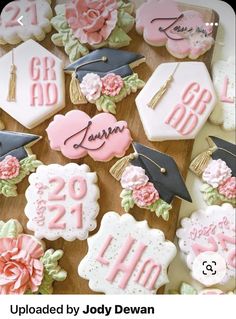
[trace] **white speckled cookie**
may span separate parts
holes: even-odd
[[[235,108],[236,107],[235,102],[235,59],[232,55],[227,61],[221,60],[214,63],[212,67],[212,73],[213,81],[218,97],[217,103],[210,117],[211,122],[217,125],[221,125],[226,130],[235,130],[236,126],[236,122],[235,117],[236,117]]]
[[[155,229],[150,229],[146,221],[138,222],[129,214],[125,214],[121,216],[114,212],[109,212],[104,215],[102,220],[100,229],[97,234],[88,239],[88,243],[89,249],[87,254],[81,262],[78,268],[78,272],[81,277],[89,280],[89,285],[92,290],[109,294],[154,294],[157,289],[168,282],[167,269],[170,263],[176,254],[176,247],[172,242],[166,241],[162,231]]]
[[[55,240],[61,237],[68,241],[72,241],[76,239],[85,240],[88,236],[88,232],[96,229],[96,217],[99,211],[98,199],[99,197],[99,189],[97,185],[97,176],[95,172],[90,172],[90,168],[86,164],[80,165],[71,163],[64,166],[53,164],[47,166],[43,165],[37,169],[36,173],[32,174],[29,179],[30,185],[26,192],[26,197],[28,202],[25,209],[25,213],[29,220],[27,225],[28,229],[34,231],[36,237],[40,239],[45,238],[49,240]]]
[[[32,39],[37,41],[41,41],[45,38],[46,34],[51,31],[51,25],[50,20],[53,15],[52,10],[50,5],[52,1],[48,0],[20,0],[16,1],[13,1],[7,4],[4,8],[1,14],[0,29],[0,45],[9,44],[14,45],[26,40]],[[19,21],[22,23],[20,25]]]

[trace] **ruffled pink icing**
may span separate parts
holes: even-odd
[[[152,183],[149,182],[144,185],[139,186],[134,189],[133,192],[133,198],[137,206],[141,207],[146,207],[152,204],[159,199],[159,194]]]
[[[100,77],[96,74],[92,73],[89,73],[85,75],[80,85],[81,90],[84,95],[89,102],[93,103],[101,96],[102,86],[102,82]]]
[[[109,96],[115,96],[119,94],[124,84],[122,77],[113,73],[109,73],[111,74],[108,74],[101,79],[102,81],[102,93]]]
[[[149,178],[146,176],[145,171],[143,168],[136,166],[130,165],[128,166],[127,166],[123,173],[120,181],[121,183],[122,188],[127,189],[133,190],[135,188],[139,186],[144,185],[148,182]]]
[[[117,10],[118,6],[116,0],[101,0],[97,1],[91,0],[74,0],[72,1],[67,1],[66,6],[66,17],[69,25],[73,31],[75,36],[79,39],[81,43],[87,43],[91,45],[95,45],[99,44],[107,39],[116,25],[118,17],[118,12]]]
[[[10,155],[7,155],[4,160],[0,162],[0,179],[5,180],[14,178],[18,176],[20,171],[20,164],[17,158]]]
[[[202,177],[203,181],[204,181],[210,185],[214,188],[216,188],[221,184],[227,179],[232,176],[231,175],[232,171],[231,170],[223,160],[219,159],[217,160],[212,160],[208,165],[204,171]]]
[[[236,198],[236,177],[230,177],[224,181],[219,187],[218,190],[220,194],[225,196],[226,198],[231,199]]]
[[[13,238],[0,238],[0,294],[24,294],[27,290],[31,290],[33,292],[37,291],[42,281],[43,277],[43,270],[44,268],[42,263],[39,259],[43,256],[44,252],[41,244],[37,241],[32,236],[23,234],[18,237],[17,239]]]

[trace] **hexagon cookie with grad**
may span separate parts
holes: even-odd
[[[65,105],[64,75],[62,61],[42,46],[33,40],[28,40],[0,58],[0,81],[1,85],[0,96],[0,105],[3,110],[26,128],[31,129],[40,124],[45,120],[61,110]]]
[[[216,101],[216,96],[210,76],[204,63],[200,62],[179,62],[177,63],[164,63],[159,65],[142,90],[138,95],[136,99],[136,103],[147,138],[151,141],[175,140],[188,139],[194,139],[207,120],[215,105]]]

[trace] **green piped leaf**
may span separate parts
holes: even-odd
[[[130,2],[125,2],[121,0],[119,1],[118,2],[118,10],[120,11],[124,11],[130,14],[132,14],[134,10],[134,5]]]
[[[173,209],[172,208],[172,206],[163,200],[162,199],[158,199],[158,200],[147,208],[150,210],[156,213],[157,217],[161,217],[166,221],[170,220],[169,219],[169,210]]]
[[[132,196],[132,190],[125,189],[121,192],[120,196],[122,200],[121,203],[121,205],[125,212],[128,213],[131,208],[133,208],[135,203]]]
[[[99,111],[108,112],[114,114],[116,114],[116,105],[111,98],[105,95],[103,95],[97,100],[96,101],[96,106],[98,110]]]
[[[183,282],[180,287],[180,294],[183,295],[196,295],[198,294],[197,290],[190,285],[184,282]]]
[[[132,16],[128,13],[127,12],[122,10],[118,14],[118,27],[122,28],[125,32],[128,32],[133,28],[135,20],[133,16]]]
[[[124,46],[128,46],[130,43],[131,39],[126,33],[123,29],[117,26],[116,26],[109,37],[107,41],[110,48],[120,48]]]
[[[0,221],[0,238],[17,238],[18,236],[22,231],[22,227],[20,223],[16,220],[12,219],[5,223],[2,221]]]

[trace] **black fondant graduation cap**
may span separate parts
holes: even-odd
[[[129,76],[133,73],[132,69],[140,64],[145,61],[145,57],[141,54],[127,51],[108,48],[102,48],[96,50],[81,58],[75,62],[69,65],[64,69],[66,73],[71,73],[76,71],[76,77],[80,82],[87,73],[93,73],[97,74],[102,77],[109,73],[114,73],[123,77]]]
[[[37,142],[37,141],[41,139],[41,137],[37,135],[21,133],[17,132],[5,131],[0,131],[0,161],[4,160],[4,158],[8,155],[14,156],[15,157],[19,160],[21,160],[25,158],[29,155],[30,147]]]
[[[227,166],[231,168],[233,177],[234,176],[236,176],[236,145],[224,140],[217,137],[211,136],[209,136],[210,138],[216,146],[216,148],[213,152],[211,156],[213,160],[221,159],[226,162]]]
[[[138,156],[133,160],[131,162],[133,165],[142,167],[145,170],[146,174],[149,178],[150,182],[152,182],[159,193],[161,198],[168,203],[171,203],[172,199],[176,196],[182,199],[186,200],[190,202],[192,201],[191,197],[186,187],[177,165],[173,158],[166,154],[160,152],[154,149],[149,148],[141,144],[137,143],[133,143],[134,149]],[[161,168],[165,169],[165,173],[161,172]]]

